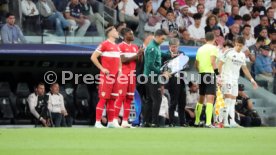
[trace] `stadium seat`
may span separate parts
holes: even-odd
[[[8,82],[0,82],[0,124],[10,124],[13,120],[14,116],[12,108],[12,104],[10,98],[11,91],[10,86]]]
[[[29,93],[30,95],[30,90],[28,84],[26,83],[18,83],[17,86],[15,94],[16,94],[16,101],[15,118],[15,123],[18,124],[30,124],[32,116],[30,112],[27,100]]]
[[[76,110],[74,103],[74,97],[73,93],[74,89],[71,85],[64,85],[66,86],[61,86],[60,88],[60,92],[63,96],[64,98],[64,102],[66,110],[67,110],[68,116],[66,116],[64,122],[65,120],[65,124],[67,127],[71,127],[73,122],[73,118],[75,117],[75,108]]]
[[[77,119],[85,120],[89,120],[90,121],[89,117],[91,116],[90,114],[90,110],[89,110],[91,105],[90,104],[90,97],[87,85],[85,84],[78,84],[76,89],[75,96],[76,100],[77,114]],[[77,124],[76,120],[75,121]]]

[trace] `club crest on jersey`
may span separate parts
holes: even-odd
[[[103,92],[100,94],[104,97],[106,94],[107,93]]]
[[[154,48],[152,48],[151,51],[154,51]]]
[[[122,89],[120,89],[119,92],[119,94],[122,94]]]

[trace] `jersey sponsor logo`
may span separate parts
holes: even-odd
[[[104,97],[106,94],[107,93],[103,92],[100,94]]]

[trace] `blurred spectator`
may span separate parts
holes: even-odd
[[[233,6],[239,6],[239,1],[237,0],[224,0],[226,1],[225,6],[225,12],[229,14],[231,14],[232,10],[231,12]]]
[[[198,85],[194,82],[190,81],[188,85],[189,87],[188,91],[187,89],[186,104],[185,109],[186,121],[190,126],[194,124],[195,118],[195,108],[199,98],[198,87]]]
[[[255,44],[254,44],[249,47],[250,53],[255,55],[255,57],[259,54],[261,54],[260,47],[265,45],[265,38],[263,37],[258,37]]]
[[[180,10],[181,10],[181,16],[178,16],[176,20],[177,24],[179,27],[180,31],[183,30],[183,29],[188,27],[193,24],[193,18],[191,18],[188,14],[188,7],[189,6],[185,5],[183,6],[182,6]]]
[[[267,30],[264,26],[264,28],[262,28],[259,34],[259,36],[261,36],[265,38],[265,45],[269,45],[270,41],[269,37],[268,36],[268,28]]]
[[[252,19],[251,17],[251,23],[250,24],[253,30],[258,24],[259,26],[260,21],[260,17],[259,14],[260,16],[260,11],[259,7],[254,6],[251,14]]]
[[[256,81],[266,81],[268,86],[268,90],[271,92],[273,92],[273,81],[274,79],[272,73],[273,73],[272,66],[272,60],[269,56],[269,46],[266,45],[261,47],[261,54],[257,56],[255,63],[255,65]]]
[[[248,47],[255,44],[256,42],[255,38],[251,35],[251,26],[247,24],[243,26],[242,31],[242,35],[245,39],[245,46]]]
[[[222,33],[224,37],[229,33],[229,29],[227,25],[226,27],[226,23],[228,19],[228,15],[225,13],[221,13],[219,16],[219,21],[218,25],[222,31]]]
[[[243,20],[241,16],[240,15],[236,15],[234,18],[234,24],[238,24],[240,26],[240,30],[241,30],[243,22]]]
[[[49,97],[50,96],[45,95],[45,87],[44,83],[39,83],[35,88],[35,92],[30,94],[28,97],[27,101],[29,106],[30,111],[35,118],[39,121],[41,122],[44,127],[51,126],[50,117],[47,104]]]
[[[24,19],[23,20],[23,30],[25,33],[25,35],[39,35],[40,33],[40,29],[39,16],[39,12],[35,4],[32,0],[22,0],[21,3],[21,7]]]
[[[197,9],[195,5],[195,0],[186,0],[186,4],[189,8],[188,7],[189,15],[192,16],[193,16],[193,14],[197,13]]]
[[[232,40],[238,36],[240,31],[240,25],[237,24],[233,24],[230,28],[230,32],[226,35],[225,39],[228,40]]]
[[[81,7],[79,3],[79,0],[71,0],[68,4],[65,11],[65,17],[73,27],[77,26],[80,28],[77,31],[76,36],[81,37],[83,37],[85,34],[87,30],[91,23],[90,22],[82,13],[81,11]],[[74,33],[70,34],[73,35],[74,35]]]
[[[254,29],[252,28],[255,28],[251,26],[251,18],[250,14],[245,14],[242,18],[242,26],[246,25],[250,25],[251,27],[250,34],[253,35],[254,35]]]
[[[225,12],[224,7],[224,0],[216,0],[216,5],[214,9],[213,8],[213,12],[216,8],[218,11],[217,15],[218,13],[218,15]]]
[[[56,31],[56,35],[59,36],[63,36],[64,34],[63,28],[64,29],[69,29],[70,26],[68,21],[63,17],[62,13],[61,13],[55,8],[54,3],[50,0],[39,0],[37,4],[37,7],[41,16],[46,19],[50,22],[55,24]]]
[[[173,7],[175,18],[178,18],[176,17],[181,16],[181,14],[179,2],[175,1],[173,3]]]
[[[193,15],[194,20],[194,24],[189,26],[188,29],[189,34],[191,35],[191,39],[195,40],[199,45],[202,45],[205,41],[205,34],[204,27],[201,26],[201,18],[202,18],[201,14],[196,13],[196,14]]]
[[[234,23],[234,17],[237,15],[239,15],[239,6],[238,5],[234,5],[233,7],[232,5],[231,14],[232,15],[228,16],[228,20],[226,24],[228,27],[232,26]]]
[[[252,100],[249,99],[251,98],[247,96],[244,91],[244,86],[243,84],[239,84],[239,90],[237,98],[237,103],[235,107],[237,117],[235,117],[236,119],[236,121],[239,125],[247,127],[261,126],[261,119],[257,112],[252,108],[254,108],[253,105]]]
[[[121,0],[102,0],[105,5],[110,8],[115,9],[116,9],[118,5]]]
[[[64,12],[68,3],[70,0],[53,0],[53,2],[57,10],[61,12]]]
[[[63,95],[59,93],[59,84],[57,83],[53,83],[50,88],[50,92],[46,94],[49,96],[48,107],[48,108],[51,113],[52,121],[53,121],[54,127],[60,127],[62,124],[62,119],[66,116],[68,115],[66,110],[65,108]]]
[[[81,11],[82,13],[85,17],[86,18],[90,20],[90,22],[96,25],[97,31],[101,36],[104,36],[105,32],[104,34],[104,27],[107,27],[108,23],[99,13],[94,13],[91,5],[87,0],[80,0],[80,4],[82,11]]]
[[[136,29],[139,23],[139,19],[134,13],[139,10],[139,6],[132,0],[121,0],[121,3],[120,1],[118,5],[119,15],[119,21],[122,22],[126,22],[128,26],[129,27],[133,29],[134,31],[135,27]]]
[[[168,37],[172,38],[177,37],[178,33],[178,24],[177,26],[173,11],[168,11],[167,14],[165,21],[163,21],[161,26],[162,28],[168,36]]]
[[[216,16],[214,15],[210,15],[206,20],[206,25],[204,29],[205,31],[205,35],[207,32],[211,32],[215,26],[217,26],[218,22],[218,20]],[[216,27],[220,30],[220,35],[223,36],[223,34],[220,28],[220,27]]]
[[[268,17],[264,15],[260,17],[260,24],[257,25],[254,29],[254,35],[256,39],[259,35],[260,33],[260,31],[264,28],[269,29],[269,26]]]
[[[275,40],[271,41],[271,43],[269,44],[270,50],[269,55],[273,62],[274,61],[275,63],[276,59],[276,40]]]
[[[181,35],[182,33],[182,37],[180,41],[180,45],[189,46],[196,46],[196,45],[195,41],[190,38],[190,35],[187,29],[185,28],[183,29]]]
[[[145,32],[154,32],[159,29],[161,28],[161,17],[156,15],[153,15],[152,1],[151,0],[147,0],[146,2],[145,0],[143,7],[139,12],[139,18],[138,33],[138,38],[142,39],[143,41],[145,34]]]
[[[276,20],[274,16],[274,12],[276,12],[276,10],[271,7],[270,6],[267,10],[266,14],[268,18],[268,22],[270,26],[270,28],[275,29],[276,29]]]
[[[1,30],[1,34],[2,42],[5,44],[14,44],[23,43],[27,43],[27,41],[24,36],[19,26],[15,25],[15,18],[14,14],[10,13],[7,13],[6,18],[6,24],[2,26]]]
[[[276,10],[276,0],[271,0],[271,5],[270,5],[273,9]],[[276,11],[275,11],[274,12],[274,17],[276,20]]]
[[[240,16],[242,16],[246,14],[250,14],[253,8],[253,4],[252,0],[244,0],[245,5],[241,7],[239,12]]]
[[[259,7],[260,11],[260,15],[265,15],[266,13],[266,8],[264,6],[264,0],[253,0],[254,6]]]
[[[270,41],[276,40],[276,29],[270,29],[268,33],[269,33],[269,37]]]
[[[162,18],[162,19],[166,19],[167,12],[169,11],[173,11],[172,7],[171,6],[171,1],[169,0],[163,0],[160,6],[157,11],[158,13]]]
[[[201,24],[204,28],[206,25],[206,21],[208,16],[212,14],[208,13],[205,13],[205,9],[206,10],[204,5],[200,4],[198,4],[197,7],[197,13],[200,13],[202,15]]]
[[[126,23],[122,22],[121,22],[119,23],[115,26],[115,27],[118,33],[119,33],[119,37],[120,38],[116,39],[115,43],[116,41],[116,45],[117,44],[121,43],[124,39],[121,33],[122,29],[127,27]]]
[[[217,46],[221,49],[222,48],[225,41],[224,37],[221,35],[221,31],[219,26],[215,25],[212,29],[213,34],[214,32],[215,42],[216,46]]]

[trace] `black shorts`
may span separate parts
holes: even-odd
[[[199,79],[200,80],[199,83],[199,94],[202,95],[216,95],[216,77],[214,73],[200,73],[199,76],[200,76]]]

